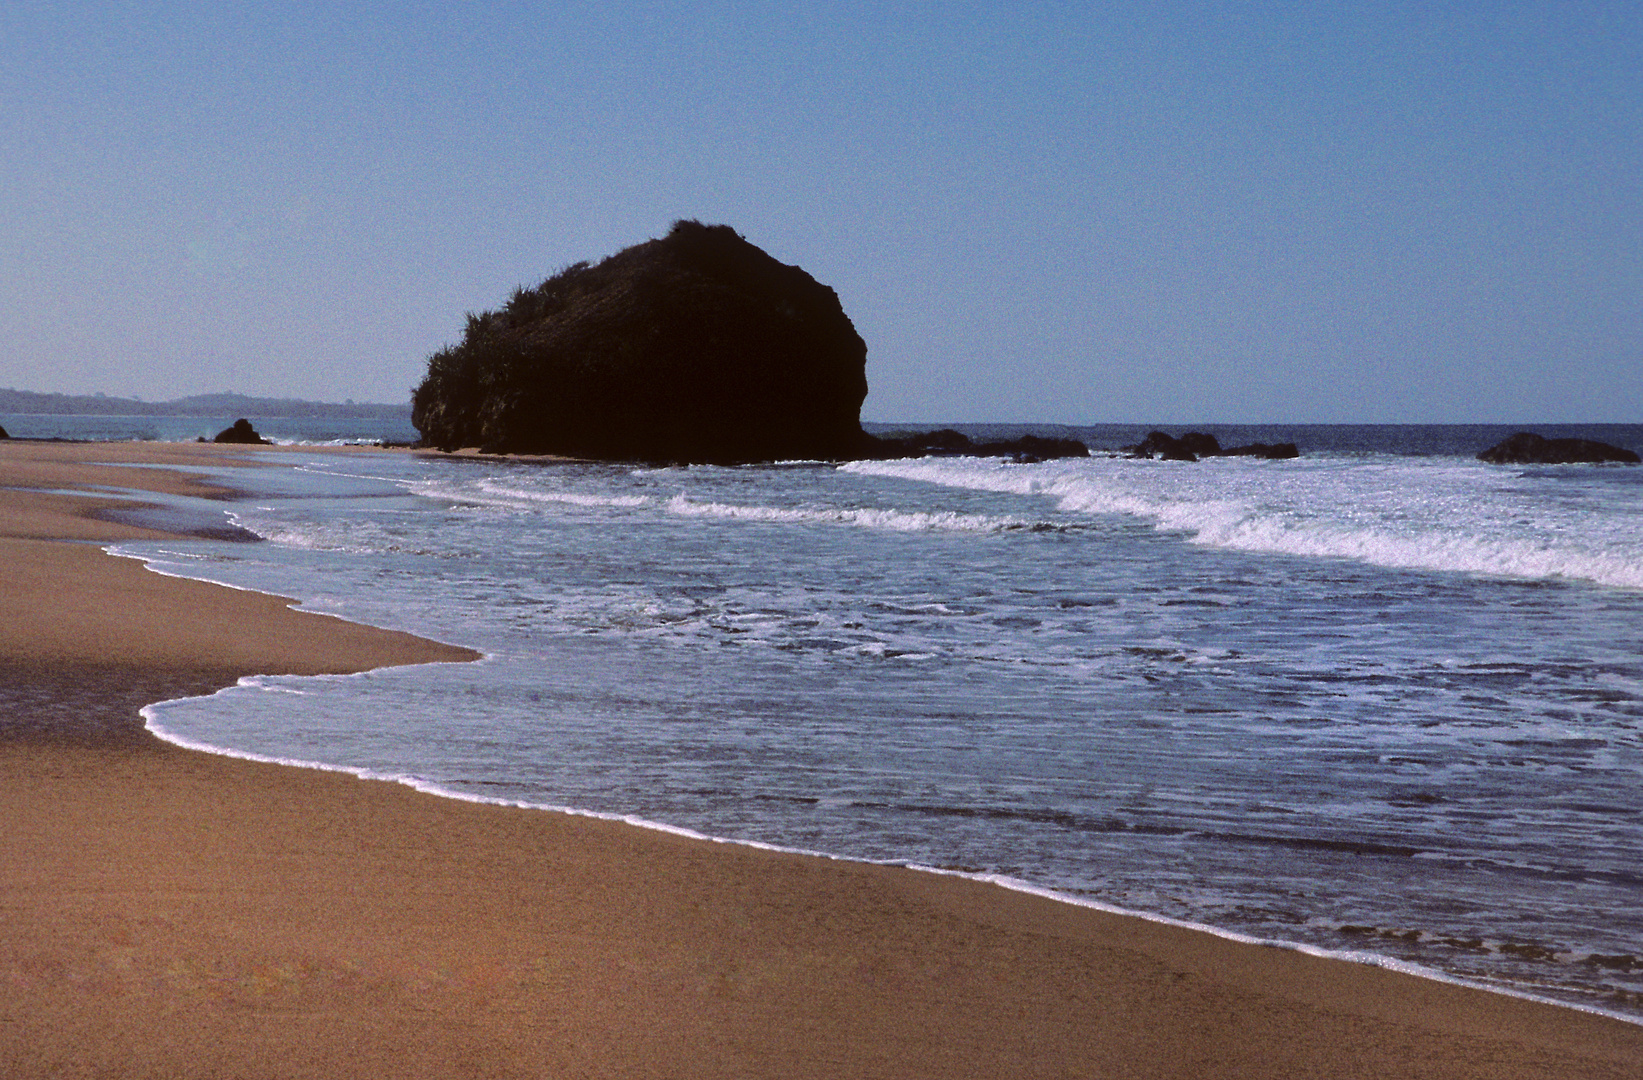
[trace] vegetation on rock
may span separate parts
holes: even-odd
[[[474,446],[492,452],[541,453],[621,460],[727,463],[785,459],[833,459],[857,456],[867,442],[858,420],[866,393],[865,346],[832,289],[762,251],[727,226],[680,220],[666,237],[636,245],[595,264],[575,263],[533,288],[518,288],[502,309],[469,315],[462,341],[430,356],[426,377],[413,393],[412,421],[428,444],[445,450]]]

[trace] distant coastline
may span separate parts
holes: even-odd
[[[372,417],[409,420],[411,404],[317,402],[298,399],[258,397],[228,392],[195,395],[167,401],[147,401],[136,398],[107,396],[102,394],[80,395],[35,392],[0,388],[0,414],[108,416],[199,416],[240,415],[290,418],[313,417]]]

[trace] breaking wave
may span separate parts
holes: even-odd
[[[1376,468],[1357,463],[1215,461],[1197,465],[1112,459],[1021,465],[966,459],[927,459],[907,462],[859,462],[843,467],[858,474],[917,480],[952,487],[1049,499],[1064,514],[1129,515],[1208,547],[1312,558],[1345,558],[1388,568],[1484,574],[1529,579],[1570,579],[1623,588],[1643,588],[1643,532],[1637,526],[1643,503],[1631,490],[1610,492],[1614,499],[1640,502],[1630,516],[1610,504],[1598,515],[1577,495],[1555,505],[1525,489],[1547,478],[1501,473],[1484,466],[1389,463]]]
[[[834,524],[901,532],[923,532],[936,531],[990,533],[1009,531],[1054,529],[1062,527],[1054,523],[1009,516],[970,514],[955,512],[928,512],[866,507],[821,507],[811,506],[791,508],[757,505],[743,505],[694,500],[680,493],[667,502],[668,513],[678,516],[775,523]]]

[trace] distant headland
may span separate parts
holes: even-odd
[[[103,394],[79,395],[34,392],[0,388],[0,414],[104,416],[192,416],[209,417],[247,415],[270,417],[377,417],[387,419],[407,418],[410,412],[410,404],[316,402],[298,399],[259,397],[227,392],[194,395],[167,401],[149,401],[137,398],[108,396]]]

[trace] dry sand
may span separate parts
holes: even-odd
[[[391,663],[462,658],[461,650],[292,611],[279,599],[160,577],[78,540],[129,538],[143,530],[84,516],[103,500],[0,490],[0,1077],[42,1077],[1557,1077],[1643,1077],[1643,1026],[1079,908],[961,879],[713,844],[593,819],[466,804],[383,783],[189,753],[148,737],[135,711],[143,702],[224,686],[243,673],[345,671]],[[176,472],[93,468],[99,460],[209,461],[221,448],[0,444],[0,484],[55,489],[100,483],[197,491]]]

